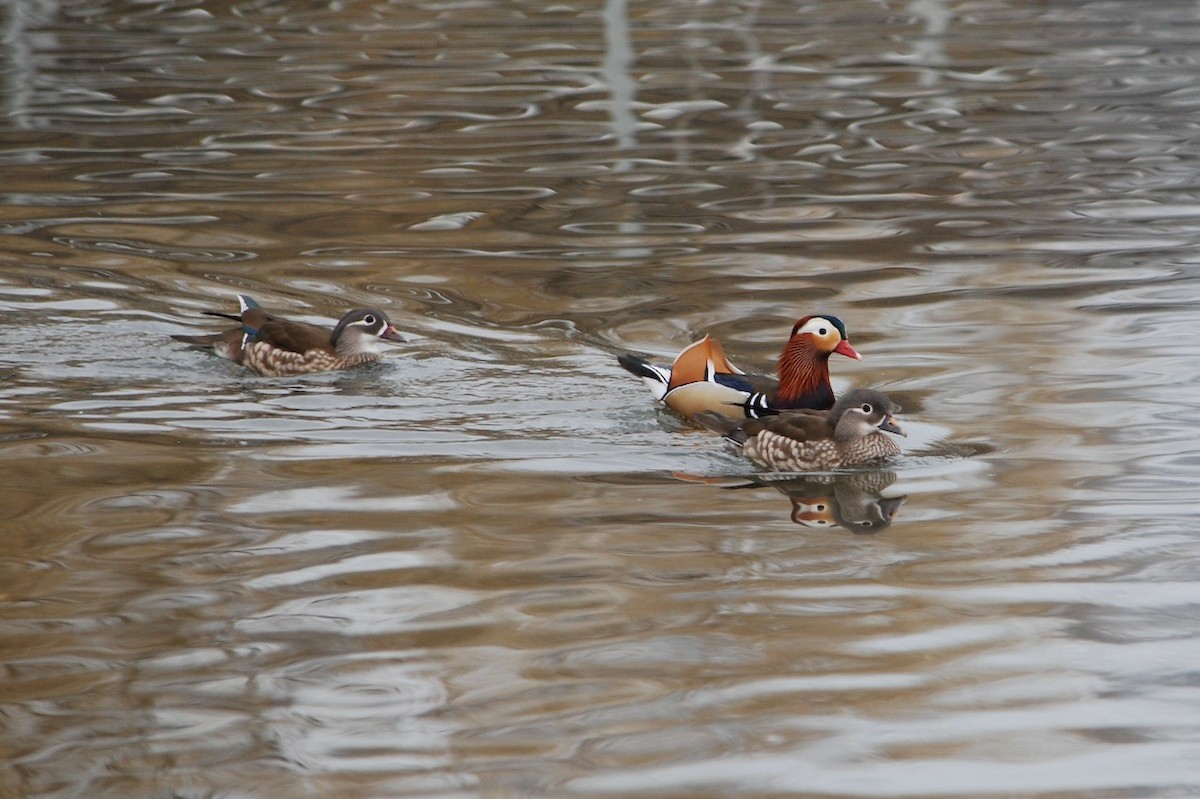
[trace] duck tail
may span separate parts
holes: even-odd
[[[643,358],[629,354],[618,355],[618,363],[625,369],[636,376],[640,377],[654,395],[655,399],[661,400],[666,393],[670,383],[671,371],[651,364]]]
[[[221,339],[221,334],[205,334],[199,335],[171,334],[170,339],[195,346],[210,348],[214,346]]]
[[[748,437],[739,420],[711,411],[703,411],[693,415],[693,420],[705,428],[721,435],[739,446],[745,443]]]
[[[202,311],[205,315],[222,318],[229,319],[236,321],[241,321],[246,312],[255,309],[260,309],[261,307],[254,299],[246,295],[237,295],[239,303],[239,313],[235,314],[217,311]]]

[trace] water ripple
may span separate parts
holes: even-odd
[[[1194,788],[1196,619],[1196,342],[1194,15],[1174,5],[959,3],[919,0],[879,11],[865,4],[728,3],[481,3],[306,4],[21,6],[6,18],[0,297],[0,450],[9,468],[1,497],[6,757],[0,795],[26,796],[259,795],[879,795],[1180,795]],[[709,332],[740,366],[769,373],[793,323],[811,312],[840,315],[863,360],[831,359],[833,386],[877,385],[898,399],[912,433],[890,469],[798,478],[765,475],[709,435],[665,412],[614,356],[644,350],[663,362]],[[305,321],[330,325],[349,307],[382,306],[411,339],[371,368],[274,381],[170,340],[170,334],[209,328],[199,311],[233,309],[237,292]]]

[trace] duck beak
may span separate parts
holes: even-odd
[[[893,416],[889,415],[878,425],[879,429],[906,437],[908,436],[897,423]]]
[[[907,499],[906,495],[895,497],[889,497],[880,499],[878,504],[885,518],[891,520],[898,514],[903,504]]]
[[[382,332],[379,337],[386,340],[398,342],[404,342],[408,340],[392,325],[390,323]]]
[[[848,341],[843,339],[835,347],[832,351],[856,360],[861,360],[862,356],[852,347]]]

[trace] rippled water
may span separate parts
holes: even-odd
[[[0,163],[0,464],[3,795],[61,797],[693,796],[1189,796],[1200,792],[1200,550],[1199,339],[1200,140],[1195,133],[1200,15],[1191,3],[758,2],[98,3],[5,2]],[[906,453],[890,471],[830,480],[768,478],[661,409],[613,357],[628,350],[666,358],[706,331],[718,335],[738,364],[767,369],[796,317],[815,311],[841,315],[864,361],[835,360],[835,387],[881,386],[902,403]],[[266,380],[170,341],[168,334],[212,327],[202,310],[233,310],[238,291],[298,318],[328,322],[353,305],[381,306],[413,339],[385,363],[343,374]]]

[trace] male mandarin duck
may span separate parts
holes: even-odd
[[[171,335],[172,339],[212,350],[221,357],[232,360],[264,376],[271,377],[289,376],[344,369],[379,360],[385,347],[384,341],[405,341],[382,311],[370,308],[355,309],[345,314],[332,330],[311,324],[278,318],[263,309],[250,297],[239,294],[240,312],[236,315],[217,312],[204,312],[210,315],[237,320],[241,324],[220,333],[200,335]]]
[[[823,471],[864,466],[880,463],[900,453],[900,447],[884,431],[906,436],[893,417],[893,405],[884,393],[869,389],[854,389],[846,394],[826,413],[798,410],[746,421],[740,424],[718,414],[708,412],[697,415],[697,421],[722,434],[740,448],[742,454],[761,467],[783,472]]]
[[[861,361],[861,355],[850,345],[844,324],[835,316],[815,315],[802,317],[795,324],[776,364],[777,379],[762,375],[748,375],[731,364],[717,341],[708,336],[684,349],[669,368],[654,365],[637,356],[626,354],[618,357],[619,363],[627,370],[643,379],[656,398],[687,419],[693,420],[696,414],[707,411],[738,419],[754,418],[790,409],[824,410],[833,406],[835,399],[829,377],[828,360],[833,352]]]

